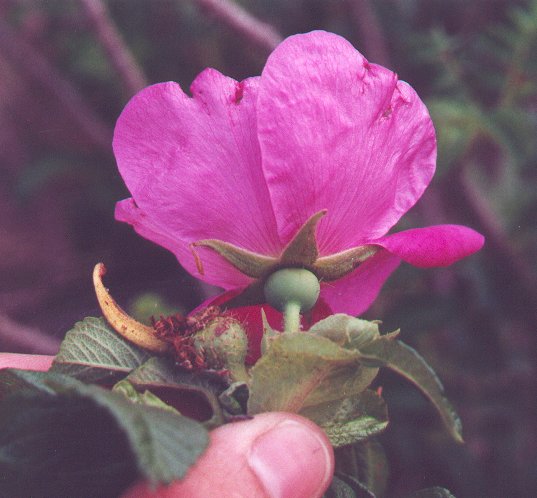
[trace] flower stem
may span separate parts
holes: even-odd
[[[299,332],[300,328],[300,313],[301,305],[293,301],[290,301],[285,304],[284,313],[284,331],[292,333],[293,332]]]
[[[248,384],[251,380],[250,376],[243,363],[236,362],[227,366],[232,382],[244,382]]]

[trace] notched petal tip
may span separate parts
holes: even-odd
[[[104,286],[102,278],[106,273],[106,266],[102,263],[98,263],[95,267],[93,273],[93,282],[97,298],[103,314],[108,322],[116,332],[129,341],[143,348],[156,353],[165,353],[168,349],[168,343],[160,340],[155,336],[155,330],[151,327],[145,325],[137,321],[128,315],[115,301]]]

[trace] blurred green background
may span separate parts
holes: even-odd
[[[448,439],[431,407],[413,389],[392,375],[383,373],[379,380],[390,408],[392,423],[382,438],[391,463],[390,497],[434,485],[446,486],[458,497],[537,497],[537,175],[537,1],[472,0],[265,0],[225,2],[210,0],[71,0],[0,0],[0,350],[49,353],[77,319],[98,313],[89,276],[95,263],[103,260],[111,270],[106,282],[119,302],[146,317],[164,308],[190,310],[210,292],[183,272],[172,255],[135,235],[130,227],[113,221],[114,202],[129,196],[115,167],[111,146],[113,124],[130,96],[146,84],[174,79],[187,89],[196,74],[209,65],[237,79],[259,74],[272,47],[282,37],[315,29],[331,30],[348,38],[369,60],[390,67],[415,88],[431,110],[440,143],[437,175],[425,195],[397,229],[455,222],[468,225],[484,233],[488,241],[482,252],[449,268],[423,271],[404,264],[391,278],[366,318],[383,318],[385,332],[401,326],[403,340],[418,349],[436,369],[463,420],[466,445],[459,448]]]

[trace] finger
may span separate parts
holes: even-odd
[[[39,371],[45,371],[49,369],[55,356],[43,355],[17,354],[18,353],[0,353],[0,369],[5,368],[14,368]]]
[[[185,479],[153,491],[144,483],[134,486],[122,498],[147,498],[151,497],[172,498],[312,498],[321,497],[331,481],[334,465],[333,450],[325,434],[315,424],[297,415],[284,413],[264,413],[251,420],[229,424],[212,431],[210,447],[189,471]]]

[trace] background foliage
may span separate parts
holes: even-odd
[[[466,445],[459,447],[450,442],[429,406],[412,389],[388,373],[379,379],[390,407],[392,423],[383,438],[391,463],[391,494],[397,497],[415,489],[442,484],[459,497],[528,497],[537,495],[537,418],[536,414],[537,316],[537,144],[537,1],[493,0],[261,0],[223,3],[210,0],[115,0],[105,3],[95,0],[0,0],[0,350],[53,353],[64,332],[78,319],[98,312],[89,277],[94,264],[102,259],[111,270],[108,282],[118,299],[145,317],[163,308],[191,309],[210,292],[182,272],[172,255],[136,236],[130,228],[113,221],[114,202],[127,196],[112,156],[111,137],[115,120],[131,94],[148,83],[177,80],[186,90],[197,73],[209,65],[237,79],[260,73],[268,53],[282,36],[322,28],[346,36],[370,60],[390,67],[416,88],[431,110],[439,138],[439,169],[431,187],[399,228],[461,222],[479,230],[488,238],[483,252],[450,268],[422,271],[405,265],[393,276],[366,318],[383,318],[386,331],[401,327],[403,340],[417,348],[437,370],[463,420]]]

